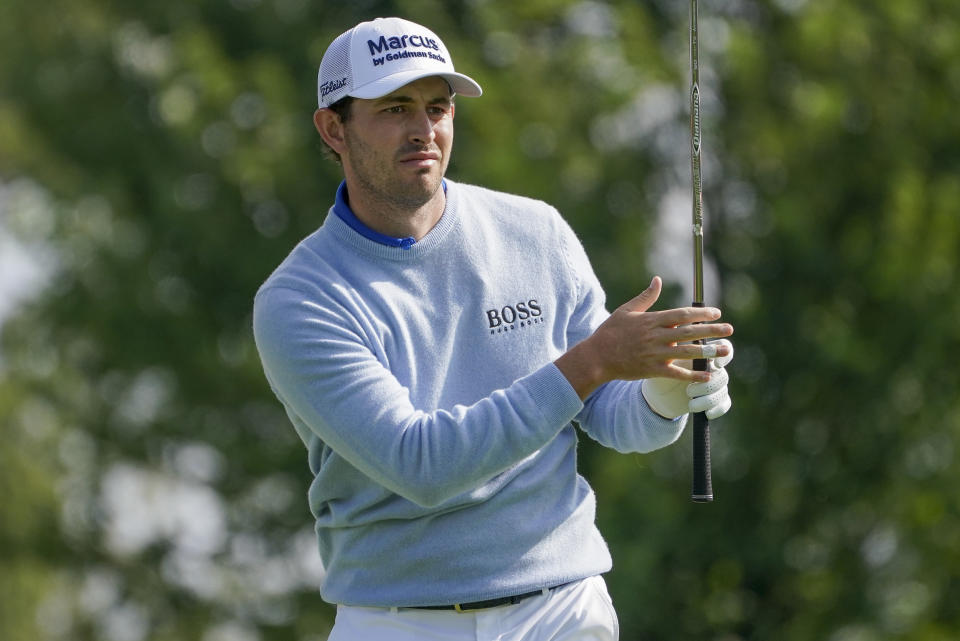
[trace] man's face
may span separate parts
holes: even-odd
[[[345,152],[341,154],[344,170],[350,184],[360,187],[369,197],[404,208],[417,208],[425,204],[436,194],[447,167],[452,146],[454,109],[448,84],[441,77],[429,77],[415,81],[381,98],[370,100],[356,99],[351,106],[350,117],[344,125]]]

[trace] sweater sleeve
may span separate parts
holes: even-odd
[[[254,335],[268,381],[281,402],[333,450],[374,481],[417,504],[431,507],[475,488],[530,455],[552,439],[582,408],[581,400],[557,368],[550,363],[469,406],[424,411],[413,406],[408,392],[373,353],[346,312],[300,291],[283,287],[271,287],[260,290],[254,304]]]
[[[673,420],[660,417],[648,406],[641,392],[641,381],[612,381],[597,389],[587,400],[583,410],[577,417],[582,429],[592,438],[603,445],[623,453],[648,452],[668,446],[680,438],[687,421],[687,414]]]
[[[577,419],[583,431],[603,445],[624,453],[653,451],[671,444],[679,438],[686,424],[686,416],[673,420],[663,418],[651,410],[641,393],[641,381],[626,381],[619,380],[609,382],[596,390],[587,400]],[[570,227],[564,224],[562,237],[563,245],[577,294],[577,304],[568,326],[568,339],[571,346],[590,336],[609,315],[605,305],[605,294],[582,245]]]

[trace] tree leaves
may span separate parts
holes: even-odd
[[[35,3],[7,0],[0,27],[0,223],[40,265],[33,293],[1,327],[0,406],[6,446],[0,449],[0,637],[7,639],[322,639],[334,613],[317,595],[320,568],[303,493],[309,481],[304,451],[262,377],[250,331],[250,305],[256,288],[297,241],[321,223],[341,174],[324,158],[310,120],[316,101],[316,69],[328,41],[363,18],[402,14],[441,33],[458,67],[483,84],[484,97],[458,99],[452,178],[544,199],[559,208],[580,235],[614,307],[644,287],[655,269],[669,277],[660,308],[687,303],[689,157],[686,6],[668,2],[303,2],[298,0],[116,4],[105,0]],[[960,195],[960,126],[952,111],[960,99],[960,13],[952,2],[767,1],[700,3],[707,253],[717,275],[708,294],[736,327],[737,358],[730,368],[734,408],[714,428],[715,503],[689,505],[689,441],[647,456],[623,457],[583,440],[580,466],[598,493],[599,521],[616,559],[609,581],[626,639],[948,639],[956,628],[958,510],[956,452],[960,423],[954,355],[960,341],[956,285]]]

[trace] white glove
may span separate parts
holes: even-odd
[[[729,378],[725,368],[733,359],[733,347],[728,339],[720,339],[713,344],[724,343],[729,349],[729,355],[722,357],[709,359],[709,368],[712,374],[710,382],[698,383],[690,383],[680,380],[665,378],[652,378],[643,380],[641,390],[648,405],[658,414],[666,418],[673,419],[688,413],[705,412],[708,419],[715,419],[726,413],[732,405],[727,386]]]

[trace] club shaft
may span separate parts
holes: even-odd
[[[694,282],[693,303],[698,304],[704,303],[703,280],[703,212],[701,166],[701,131],[698,50],[698,0],[691,0],[690,9],[690,55],[691,77],[690,112],[691,142],[691,159],[693,198],[692,214],[694,249]]]
[[[693,305],[699,307],[704,306],[703,275],[703,214],[701,164],[701,146],[702,140],[699,80],[698,5],[697,0],[690,0],[690,56],[691,78],[690,109],[692,185],[693,201],[692,212],[694,251],[693,272],[694,276]],[[705,414],[701,412],[693,415],[693,483],[691,499],[696,502],[708,502],[713,500],[711,473],[710,438],[709,422]],[[707,369],[707,360],[697,358],[694,362],[694,370],[704,371]]]

